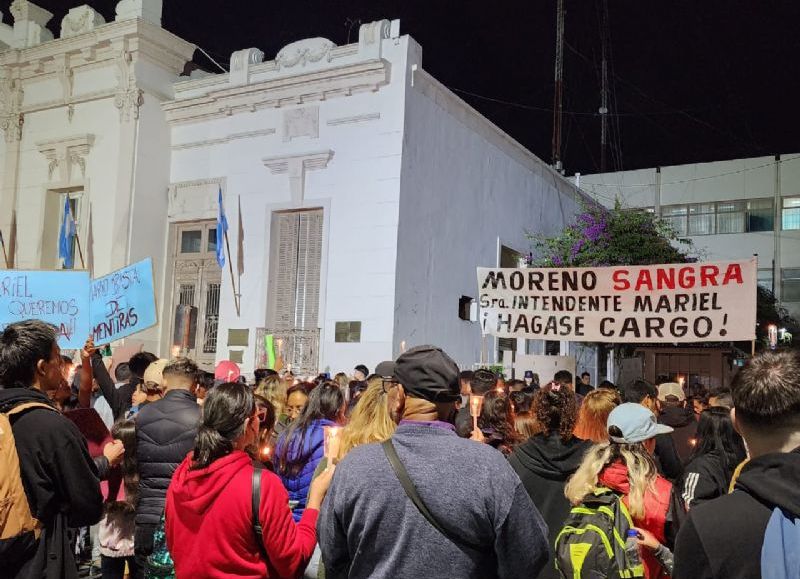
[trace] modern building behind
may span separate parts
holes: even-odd
[[[800,313],[800,154],[772,156],[579,176],[580,187],[600,202],[611,207],[618,198],[624,207],[643,209],[656,212],[672,225],[678,235],[691,239],[703,258],[720,260],[743,259],[758,255],[760,284],[772,291],[791,312]]]
[[[751,258],[754,254],[758,256],[758,283],[774,293],[781,303],[795,318],[800,319],[800,154],[785,154],[772,157],[761,157],[578,176],[574,179],[587,194],[610,208],[619,200],[623,208],[637,209],[655,212],[668,221],[679,235],[691,240],[700,257],[707,260],[730,260]],[[663,357],[685,360],[678,365],[698,367],[702,364],[697,355],[710,359],[711,354],[686,351]],[[714,368],[723,360],[714,354]],[[725,371],[719,374],[724,379]]]
[[[0,196],[0,228],[7,233],[16,220],[16,267],[58,269],[57,233],[65,195],[73,202],[81,240],[97,276],[147,256],[154,257],[160,326],[133,338],[166,356],[175,349],[176,308],[194,307],[197,329],[189,335],[188,352],[207,367],[222,359],[239,360],[247,371],[265,363],[264,340],[271,333],[282,347],[284,362],[304,372],[348,369],[361,362],[373,364],[421,343],[441,344],[465,368],[480,360],[483,348],[491,361],[513,345],[482,341],[477,324],[468,321],[470,300],[477,297],[475,266],[514,265],[529,249],[526,232],[555,234],[571,220],[584,194],[474,110],[423,70],[421,47],[410,37],[400,35],[399,22],[381,21],[361,25],[357,43],[341,46],[319,37],[288,44],[270,61],[255,47],[232,54],[228,73],[179,76],[195,47],[160,28],[160,0],[121,0],[115,22],[107,23],[89,7],[76,8],[63,20],[60,39],[52,39],[44,26],[50,15],[29,2],[14,0],[14,26],[0,25],[0,41],[10,45],[0,56],[0,119],[6,138],[0,145],[2,192]],[[229,239],[217,239],[216,226],[220,193],[227,213]],[[216,258],[218,246],[226,246],[227,262],[221,269]]]

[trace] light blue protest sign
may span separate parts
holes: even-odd
[[[0,270],[0,328],[4,328],[9,324],[30,319],[36,319],[52,324],[58,329],[60,347],[67,349],[81,348],[92,329],[89,303],[90,278],[87,271],[46,271]]]
[[[157,323],[152,260],[148,258],[118,270],[91,282],[91,322],[95,344],[102,345],[129,336],[153,326]]]

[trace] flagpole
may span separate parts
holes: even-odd
[[[76,244],[80,261],[81,263],[81,267],[82,269],[86,269],[82,250],[79,236],[76,230],[75,236]]]
[[[10,265],[6,248],[5,240],[1,230],[0,231],[0,244],[2,244],[2,248],[5,262],[7,270],[8,269],[10,269]]]
[[[237,293],[236,287],[236,283],[234,277],[232,263],[232,258],[230,250],[229,241],[229,236],[226,228],[224,233],[225,243],[227,251],[228,257],[228,262],[232,285],[235,305],[237,313],[237,317],[240,317],[240,306],[239,297]]]

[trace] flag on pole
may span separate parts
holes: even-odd
[[[76,234],[76,229],[74,220],[71,211],[69,195],[65,195],[64,211],[59,236],[59,256],[63,261],[63,265],[64,269],[73,269],[74,264],[73,238]]]
[[[244,273],[244,238],[243,221],[241,203],[241,195],[238,198],[238,236],[237,259],[237,264],[238,276],[241,277]],[[240,290],[241,292],[241,285]]]
[[[225,260],[224,237],[228,230],[228,222],[224,211],[221,187],[220,186],[218,196],[218,218],[216,228],[216,236],[217,240],[216,251],[216,257],[218,264],[222,269],[225,265]]]
[[[93,245],[94,241],[93,234],[92,207],[90,203],[89,208],[88,224],[86,256],[89,274],[92,279],[94,276],[94,267]]]

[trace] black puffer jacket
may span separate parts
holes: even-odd
[[[136,419],[137,443],[137,454],[140,476],[140,494],[136,516],[136,524],[158,524],[164,508],[167,490],[173,474],[177,467],[193,448],[201,415],[201,410],[193,394],[185,390],[173,390],[166,393],[163,399],[146,405],[139,412]]]

